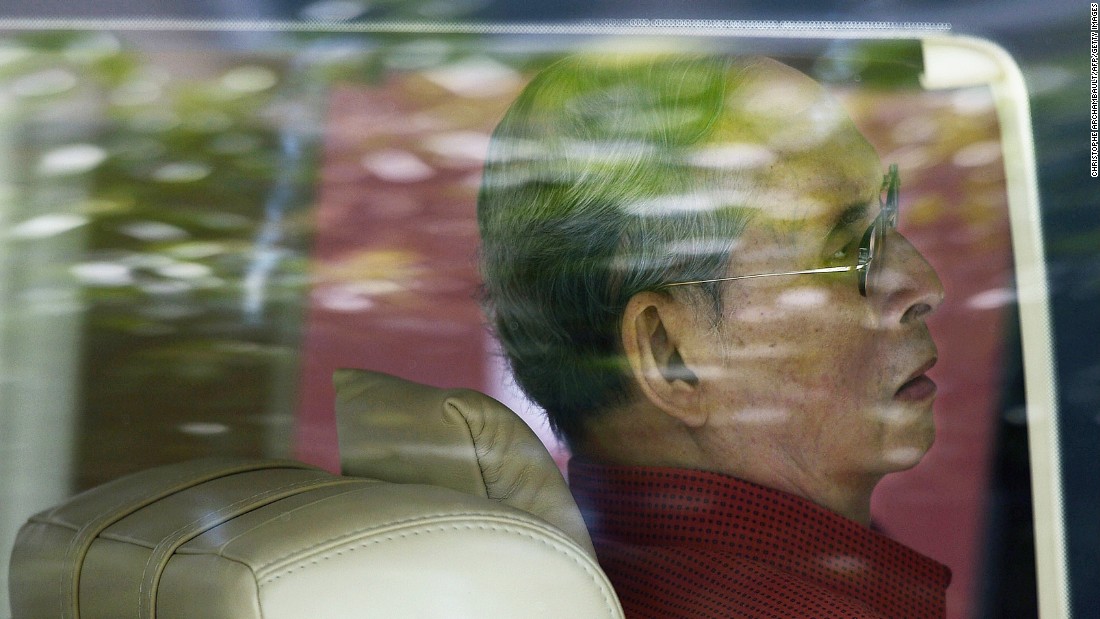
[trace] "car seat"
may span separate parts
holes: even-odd
[[[622,610],[607,579],[596,562],[588,535],[557,467],[531,431],[507,408],[482,394],[467,390],[440,390],[372,372],[342,369],[335,376],[344,475],[336,475],[295,461],[207,459],[164,466],[126,476],[80,494],[61,505],[32,517],[19,532],[12,556],[10,581],[13,618],[89,619],[159,618],[249,619],[382,617],[387,618],[622,618]]]

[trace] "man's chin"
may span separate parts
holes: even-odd
[[[900,447],[889,450],[883,454],[883,458],[886,468],[893,472],[903,471],[912,468],[918,464],[927,452],[929,448],[911,447]]]

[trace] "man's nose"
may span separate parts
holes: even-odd
[[[943,302],[944,288],[935,270],[918,250],[903,235],[893,230],[885,239],[884,263],[879,274],[880,302],[887,325],[899,325],[922,319],[933,312]]]

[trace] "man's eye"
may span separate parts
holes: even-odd
[[[853,239],[832,254],[831,253],[830,260],[835,264],[847,264],[856,259],[858,249],[859,241],[858,239]]]

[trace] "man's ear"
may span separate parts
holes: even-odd
[[[646,291],[634,295],[628,302],[623,315],[621,334],[624,352],[634,378],[642,394],[653,404],[690,427],[700,427],[706,420],[706,412],[702,404],[695,350],[690,349],[695,327],[692,309],[667,295]]]

